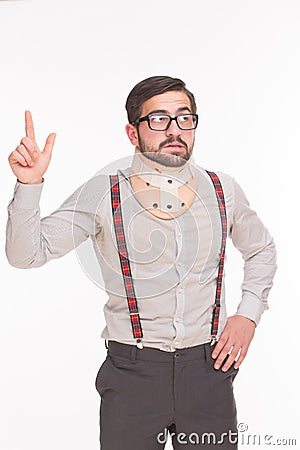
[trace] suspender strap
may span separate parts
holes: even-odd
[[[218,176],[213,172],[206,171],[210,177],[213,183],[218,203],[221,220],[222,232],[221,255],[219,263],[216,290],[215,297],[215,301],[212,320],[211,332],[212,346],[216,340],[218,330],[220,314],[220,303],[222,284],[224,270],[225,252],[227,233],[227,221],[226,208],[223,189],[220,180]]]
[[[132,276],[126,243],[124,229],[121,206],[119,179],[118,175],[110,175],[112,213],[115,233],[121,268],[123,277],[127,300],[131,323],[134,338],[137,339],[137,346],[142,348],[141,339],[143,336],[142,330],[136,297],[133,283]]]

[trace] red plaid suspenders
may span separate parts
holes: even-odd
[[[118,175],[110,175],[111,199],[112,213],[115,233],[121,268],[122,272],[126,295],[133,335],[139,348],[143,347],[142,342],[143,334],[134,287],[126,243],[124,229],[121,206],[119,179]],[[214,186],[220,214],[222,230],[221,254],[219,263],[217,280],[211,330],[211,343],[213,344],[216,340],[218,329],[220,313],[220,303],[222,283],[224,270],[225,252],[227,233],[227,225],[226,208],[223,189],[219,178],[214,172],[206,171],[210,177]]]
[[[133,334],[139,348],[143,348],[141,340],[143,335],[135,292],[132,277],[125,237],[120,198],[119,180],[118,175],[111,175],[110,177],[112,213],[119,257],[126,294],[130,318]]]
[[[211,342],[212,346],[215,343],[218,331],[219,320],[220,314],[220,301],[222,284],[224,269],[225,253],[227,233],[227,224],[226,207],[223,189],[220,180],[218,176],[213,172],[206,171],[210,177],[213,183],[218,203],[220,215],[222,230],[221,254],[219,263],[217,281],[216,285],[215,300],[212,320],[211,333]]]

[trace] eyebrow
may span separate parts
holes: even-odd
[[[158,109],[150,111],[147,115],[159,113],[164,114],[170,114],[168,110],[162,109]],[[185,111],[189,111],[191,114],[191,111],[189,107],[185,106],[186,107],[181,107],[176,110],[176,114]]]

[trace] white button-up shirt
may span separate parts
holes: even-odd
[[[221,225],[218,205],[213,184],[204,169],[196,165],[199,180],[198,194],[191,206],[184,214],[170,220],[160,219],[144,209],[135,197],[130,181],[131,167],[119,171],[124,228],[143,333],[143,345],[167,351],[193,346],[209,342],[211,338],[211,325],[221,245]],[[36,268],[53,259],[61,257],[76,247],[81,263],[106,290],[108,298],[104,306],[106,325],[100,337],[130,344],[136,344],[132,332],[112,218],[109,178],[103,174],[93,177],[75,191],[60,207],[47,217],[40,218],[39,201],[44,183],[38,184],[24,184],[16,182],[13,198],[8,207],[6,254],[11,265],[21,268]],[[235,313],[249,318],[258,323],[263,312],[268,307],[267,300],[276,268],[276,251],[272,237],[257,215],[250,207],[244,192],[231,176],[217,172],[223,187],[227,212],[228,234],[236,248],[241,252],[245,262],[241,300]],[[224,288],[222,290],[219,335],[223,329],[227,319]],[[80,245],[90,237],[96,257],[92,259]],[[97,261],[97,268],[92,267],[92,261]]]

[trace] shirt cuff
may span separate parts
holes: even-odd
[[[248,291],[244,293],[241,301],[237,309],[236,315],[240,315],[246,317],[255,322],[257,326],[264,311],[268,309],[268,305],[266,301],[261,301],[257,296],[253,294]]]
[[[36,209],[39,207],[39,203],[42,191],[44,184],[44,177],[42,183],[36,184],[24,184],[17,180],[14,190],[14,194],[13,199],[10,205],[13,209]]]

